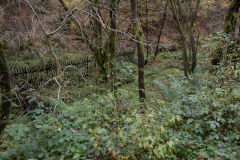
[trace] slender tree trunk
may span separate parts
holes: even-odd
[[[193,33],[194,32],[190,31],[191,33],[190,34],[191,48],[191,57],[192,55],[191,59],[192,57],[191,72],[193,73],[195,68],[196,68],[197,63],[197,59],[198,45],[198,40],[199,36],[197,39],[197,42],[195,39],[193,35]]]
[[[189,77],[190,70],[189,66],[190,67],[187,54],[186,41],[186,40],[185,36],[181,35],[181,40],[180,38],[181,42],[180,42],[183,54],[183,60],[184,74],[186,77]]]
[[[181,20],[182,19],[182,15],[180,7],[180,2],[177,0],[177,2],[178,6],[176,6],[175,0],[170,0],[172,13],[173,15],[174,21],[179,33],[180,33],[180,42],[181,40],[180,44],[182,49],[183,55],[183,60],[184,74],[187,78],[188,77],[190,72],[190,67],[188,59],[186,43],[186,39],[183,28]]]
[[[137,11],[137,0],[130,0],[131,4],[132,15],[133,17],[132,21],[135,32],[136,39],[137,41],[138,59],[138,79],[139,95],[140,101],[144,102],[146,97],[145,92],[144,75],[144,47],[142,43],[143,41],[143,33],[140,21],[138,20]]]
[[[116,43],[117,39],[116,28],[117,30],[116,18],[117,2],[118,4],[117,0],[110,0],[110,29],[111,27],[109,38],[109,44],[110,60],[110,64],[111,72],[110,76],[111,80],[112,91],[115,93],[116,88],[115,84],[116,74],[116,56],[117,52]]]
[[[163,18],[162,18],[159,31],[158,37],[157,44],[154,55],[154,59],[156,59],[159,49],[159,45],[161,38],[161,37],[165,23],[167,14],[167,9],[169,1],[170,0],[168,0],[165,5],[164,10]]]
[[[95,41],[93,43],[90,39],[90,38],[86,32],[81,26],[81,25],[77,19],[74,15],[71,15],[70,17],[79,30],[79,35],[83,36],[85,39],[87,43],[95,58],[97,65],[98,66],[100,70],[100,74],[102,75],[104,80],[107,81],[107,77],[109,76],[109,58],[108,49],[109,45],[107,44],[104,46],[102,42],[103,42],[102,35],[102,27],[99,21],[96,19],[93,20],[94,28],[93,26],[94,33],[94,37]],[[95,8],[96,9],[92,9],[92,10],[96,17],[97,19],[100,15],[100,0],[91,0]],[[69,9],[63,0],[59,0],[59,2],[64,9],[64,10],[68,12],[70,11]]]
[[[48,34],[40,20],[38,15],[32,5],[29,1],[30,0],[26,0],[24,1],[28,4],[32,11],[40,26],[42,30],[45,35],[45,37],[47,41],[49,48],[55,60],[57,68],[57,76],[60,76],[62,72],[62,69],[59,59],[55,53],[51,44],[49,34]],[[60,79],[62,82],[61,76]]]
[[[193,12],[191,8],[192,7],[192,3],[190,0],[188,3],[190,12],[190,16],[189,31],[190,47],[190,52],[189,52],[191,56],[192,60],[191,69],[192,74],[197,64],[197,46],[198,41],[195,40],[194,33],[194,26],[198,11],[200,4],[200,0],[197,0],[194,10]]]
[[[146,2],[146,30],[147,34],[146,32],[147,36],[146,34],[147,42],[148,44],[149,42],[149,13],[148,4],[148,0],[146,0],[145,4]],[[147,52],[145,64],[149,63],[148,62],[149,54],[149,47],[147,44]]]
[[[10,77],[7,65],[4,54],[3,49],[3,45],[1,41],[0,42],[0,98],[1,96],[0,103],[0,135],[1,135],[8,121],[10,112],[11,102],[12,95],[11,94],[11,86]]]
[[[93,5],[93,9],[92,10],[95,17],[93,20],[93,24],[94,24],[93,28],[94,32],[94,37],[96,38],[95,43],[96,47],[94,47],[95,49],[94,53],[98,63],[98,65],[100,68],[100,72],[103,77],[103,79],[106,83],[107,82],[110,76],[109,73],[110,73],[110,69],[109,67],[110,63],[109,58],[110,58],[108,44],[103,45],[103,31],[102,24],[99,22],[101,17],[101,0],[92,0]]]

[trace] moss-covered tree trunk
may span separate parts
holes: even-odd
[[[92,0],[92,6],[93,4],[92,11],[93,15],[95,15],[95,18],[93,18],[93,28],[94,34],[93,32],[94,40],[93,38],[94,46],[94,51],[93,51],[95,55],[98,66],[100,69],[101,74],[103,75],[105,80],[108,80],[106,79],[107,77],[109,64],[108,63],[108,53],[105,49],[103,45],[103,37],[102,33],[103,33],[101,24],[99,18],[101,15],[100,11],[101,9],[101,1],[99,0]]]
[[[10,112],[11,102],[11,86],[10,77],[7,65],[6,60],[4,55],[3,46],[2,42],[0,40],[0,95],[1,99],[0,100],[0,135],[1,135],[8,121]]]
[[[235,36],[236,29],[237,25],[237,22],[239,14],[240,4],[240,0],[232,0],[229,6],[225,20],[224,29],[223,31],[227,34],[229,35],[230,39],[236,42],[238,41],[238,37]],[[233,60],[231,61],[235,61],[234,64],[237,60],[237,58],[238,48],[237,43],[231,43],[233,44],[229,44],[227,50],[227,55],[231,55],[229,56],[231,57],[227,56],[229,58]],[[224,57],[224,55],[223,55],[219,57]],[[222,52],[219,53],[223,54]]]
[[[143,33],[140,21],[138,20],[137,11],[137,0],[130,0],[131,4],[131,8],[133,17],[132,22],[134,27],[136,40],[137,40],[138,60],[138,79],[139,95],[140,101],[144,101],[146,97],[145,91],[144,76],[144,47],[142,41],[143,43]]]
[[[109,45],[110,61],[111,75],[110,75],[112,90],[115,91],[116,89],[115,83],[116,75],[116,63],[117,45],[116,46],[117,37],[116,31],[117,27],[116,18],[117,2],[118,4],[117,0],[110,0],[110,27],[111,29],[109,35]]]
[[[200,0],[198,0],[196,1],[194,9],[192,9],[193,7],[193,1],[188,1],[188,8],[190,12],[188,22],[187,20],[188,28],[188,32],[185,32],[184,29],[184,22],[182,12],[183,14],[182,5],[180,1],[181,0],[170,0],[171,8],[172,13],[176,27],[180,35],[180,44],[182,49],[183,55],[183,60],[184,74],[187,78],[190,74],[192,74],[194,69],[195,69],[197,62],[197,47],[198,41],[195,40],[194,33],[194,26],[200,4]],[[189,49],[189,54],[187,51],[187,46],[186,41],[187,43],[187,37],[186,33],[190,34],[189,35],[189,42],[190,40]]]
[[[197,64],[197,55],[198,43],[198,39],[196,42],[194,35],[194,29],[195,19],[196,19],[200,4],[200,0],[197,0],[194,10],[192,12],[192,3],[190,0],[188,3],[189,8],[190,12],[190,21],[188,25],[189,25],[189,34],[190,44],[190,48],[189,52],[191,56],[192,61],[191,66],[191,72],[193,73],[194,70]]]
[[[90,0],[90,1],[92,4],[92,13],[94,16],[92,23],[93,21],[93,36],[89,36],[82,26],[81,25],[75,16],[73,15],[70,16],[71,20],[72,20],[79,30],[79,35],[83,36],[87,43],[94,56],[101,75],[102,75],[104,80],[107,81],[107,79],[109,76],[109,50],[108,52],[109,47],[108,42],[105,44],[103,44],[103,38],[102,40],[103,34],[102,36],[103,31],[102,30],[102,26],[99,19],[97,18],[101,17],[101,11],[100,13],[101,7],[101,0]],[[70,11],[69,9],[63,0],[59,0],[60,3],[64,10],[68,12]]]
[[[231,39],[233,39],[234,41],[234,37],[236,26],[237,21],[238,17],[237,17],[240,7],[240,0],[231,0],[225,19],[224,28],[223,27],[223,32],[229,35]],[[224,54],[222,46],[220,45],[222,42],[220,39],[219,45],[217,47],[216,52],[212,60],[212,65],[216,65],[224,59]],[[227,49],[227,54],[232,54],[234,51],[234,44],[230,44]]]
[[[180,35],[180,43],[183,55],[183,60],[184,74],[187,78],[188,77],[190,72],[190,66],[187,53],[186,40],[186,39],[182,23],[181,22],[182,17],[181,12],[179,1],[177,1],[177,6],[176,3],[174,0],[170,0],[171,8],[175,24],[177,28]]]
[[[240,0],[232,0],[230,4],[226,15],[224,27],[224,32],[228,34],[234,34],[235,32],[235,28],[237,20],[237,16],[236,16],[239,10],[240,6]]]
[[[95,17],[92,19],[93,23],[93,36],[92,42],[94,43],[92,46],[92,51],[95,57],[97,64],[98,68],[100,69],[100,73],[104,81],[108,81],[110,74],[109,76],[110,70],[109,65],[109,57],[110,59],[109,53],[109,49],[108,42],[107,40],[106,44],[103,44],[103,30],[101,22],[103,20],[99,19],[102,18],[101,13],[101,0],[91,0],[92,4],[92,12]]]

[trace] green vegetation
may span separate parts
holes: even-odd
[[[12,99],[11,91],[12,87],[10,81],[10,77],[7,64],[4,53],[4,46],[1,40],[0,41],[0,74],[1,78],[0,85],[0,93],[4,96],[1,96],[0,101],[0,136],[1,136],[3,131],[4,131],[5,126],[6,126],[9,119],[10,110],[11,104],[11,97]]]
[[[194,159],[198,157],[209,159],[238,159],[240,149],[239,136],[240,87],[234,79],[240,72],[239,68],[234,72],[226,72],[224,67],[219,67],[214,74],[207,72],[201,72],[201,69],[193,76],[191,81],[185,80],[182,71],[175,68],[163,69],[158,73],[159,67],[165,66],[153,64],[153,67],[148,65],[146,80],[147,92],[149,97],[144,105],[139,102],[135,83],[127,84],[117,90],[117,100],[110,91],[105,90],[103,95],[94,93],[85,98],[80,101],[76,101],[68,105],[62,101],[54,98],[50,98],[51,104],[50,111],[46,112],[40,101],[38,107],[24,116],[8,125],[2,138],[6,140],[1,145],[1,150],[6,149],[0,153],[2,159],[17,158],[29,159],[33,158],[44,159],[143,159]],[[130,80],[132,75],[128,68],[132,66],[125,63],[124,68],[120,67],[123,72],[130,73],[124,77],[130,76]],[[199,74],[202,79],[198,79]]]
[[[131,0],[127,1],[119,0],[102,1],[98,0],[47,0],[20,0],[12,0],[12,3],[0,1],[0,36],[0,160],[133,160],[240,160],[240,45],[239,41],[240,33],[239,1],[235,0],[227,1],[225,5],[218,1],[190,0],[186,1],[174,0]],[[219,12],[226,14],[225,23],[223,19],[213,19],[219,16]],[[220,28],[212,28],[220,24]],[[17,38],[20,43],[15,43]],[[213,13],[214,17],[208,13]]]
[[[37,54],[39,55],[33,54],[29,54],[27,55],[22,57],[6,56],[7,61],[10,68],[20,68],[42,65],[44,61],[45,65],[46,64],[50,62],[54,62],[54,57],[48,54]],[[87,54],[75,53],[60,53],[62,54],[57,54],[59,58],[59,60],[64,62],[65,61],[73,61],[84,57],[85,59],[86,55]]]

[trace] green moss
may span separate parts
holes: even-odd
[[[144,54],[144,46],[142,42],[143,42],[144,36],[143,38],[144,35],[142,29],[141,23],[139,22],[138,22],[135,28],[135,34],[138,39],[139,39],[142,53]]]
[[[224,32],[228,34],[233,34],[235,32],[235,28],[237,20],[236,12],[237,13],[238,13],[240,6],[240,1],[238,0],[232,0],[232,1],[229,6],[225,20],[224,28]]]

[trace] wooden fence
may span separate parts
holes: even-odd
[[[57,76],[57,67],[55,62],[47,62],[44,66],[44,64],[26,67],[20,68],[15,69],[11,71],[11,74],[13,82],[14,83],[16,84],[22,81],[30,83],[33,83],[33,87],[38,87],[41,83],[46,81],[48,79]],[[63,69],[67,69],[63,76],[66,78],[72,78],[76,81],[82,80],[84,76],[85,77],[90,76],[94,72],[96,65],[95,61],[93,57],[85,57],[87,58],[82,58],[74,60],[61,60],[60,63],[63,68]],[[132,58],[129,57],[134,57],[134,52],[132,51],[128,51],[118,55],[118,58],[123,57],[128,59],[131,61]]]
[[[11,73],[12,73],[12,77],[17,79],[18,78],[25,79],[33,77],[36,75],[37,75],[42,72],[44,72],[47,76],[54,77],[55,74],[56,76],[57,71],[57,67],[55,62],[48,62],[48,63],[44,65],[44,64],[33,66],[26,67],[14,69]],[[86,68],[86,72],[89,74],[90,73],[90,69],[89,66],[94,64],[95,63],[93,59],[94,58],[88,57],[87,58],[83,58],[75,60],[67,60],[65,61],[61,60],[60,63],[63,66],[61,67],[72,66],[82,67]]]

